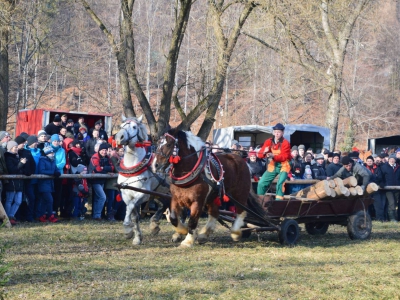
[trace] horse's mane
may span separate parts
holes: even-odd
[[[134,121],[138,126],[138,136],[142,139],[140,140],[147,141],[148,139],[147,129],[145,125],[138,118],[134,117],[129,117],[124,120],[124,123],[131,121]]]
[[[188,131],[183,131],[175,128],[168,131],[168,133],[172,135],[177,137],[179,141],[180,140],[187,144],[189,150],[191,146],[197,151],[200,151],[205,145],[205,144],[201,139],[201,138],[193,134],[192,132]]]

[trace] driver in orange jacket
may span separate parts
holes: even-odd
[[[279,174],[276,190],[276,200],[283,200],[284,190],[283,185],[287,178],[290,171],[291,148],[290,144],[287,140],[283,138],[283,135],[285,128],[280,122],[273,127],[273,133],[274,137],[266,140],[258,153],[258,158],[270,158],[270,161],[265,172],[258,182],[257,195],[264,195],[275,177]]]

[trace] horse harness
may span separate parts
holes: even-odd
[[[181,177],[177,177],[173,174],[174,170],[174,163],[179,162],[181,158],[178,155],[179,150],[178,145],[178,139],[168,134],[167,135],[175,140],[175,145],[173,153],[169,160],[171,164],[170,168],[169,173],[171,179],[171,183],[180,187],[188,186],[195,181],[200,177],[207,183],[209,187],[209,191],[206,198],[213,192],[218,192],[219,201],[218,199],[216,204],[220,205],[220,199],[224,199],[225,203],[229,201],[229,199],[225,194],[224,181],[224,172],[222,164],[218,158],[215,153],[208,153],[207,149],[204,147],[199,151],[194,153],[199,153],[197,162],[191,171],[187,174]],[[216,171],[216,175],[215,177],[212,171],[212,165]]]

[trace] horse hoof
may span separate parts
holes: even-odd
[[[197,239],[199,244],[206,244],[204,243],[208,242],[208,236],[204,235],[199,235]]]
[[[181,241],[181,235],[178,233],[174,233],[176,234],[173,234],[172,238],[172,242],[176,243],[180,241]]]
[[[125,238],[127,239],[131,239],[132,238],[134,234],[133,231],[132,232],[126,233],[125,234]]]
[[[233,240],[233,241],[237,242],[241,240],[241,231],[240,234],[236,233],[231,233],[231,237]]]
[[[182,242],[179,247],[180,248],[192,248],[193,246],[193,244],[192,243],[188,243]]]
[[[151,229],[151,233],[153,236],[157,235],[160,231],[161,230],[160,227],[156,226],[158,227],[155,227]]]
[[[132,245],[136,246],[141,244],[141,240],[139,239],[134,239],[133,238]]]

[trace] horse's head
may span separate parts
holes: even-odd
[[[123,123],[121,124],[121,128],[115,136],[115,140],[117,144],[122,145],[127,145],[131,148],[135,148],[135,143],[144,141],[148,139],[148,136],[146,132],[146,128],[142,121],[142,116],[138,118],[132,117],[126,118],[122,118]]]
[[[170,130],[166,133],[159,139],[155,158],[153,161],[152,167],[154,172],[164,172],[167,167],[172,163],[177,164],[180,160],[173,160],[174,157],[180,157],[184,158],[191,153],[195,151],[200,151],[203,146],[204,148],[204,142],[198,137],[189,132],[182,131],[175,128]]]

